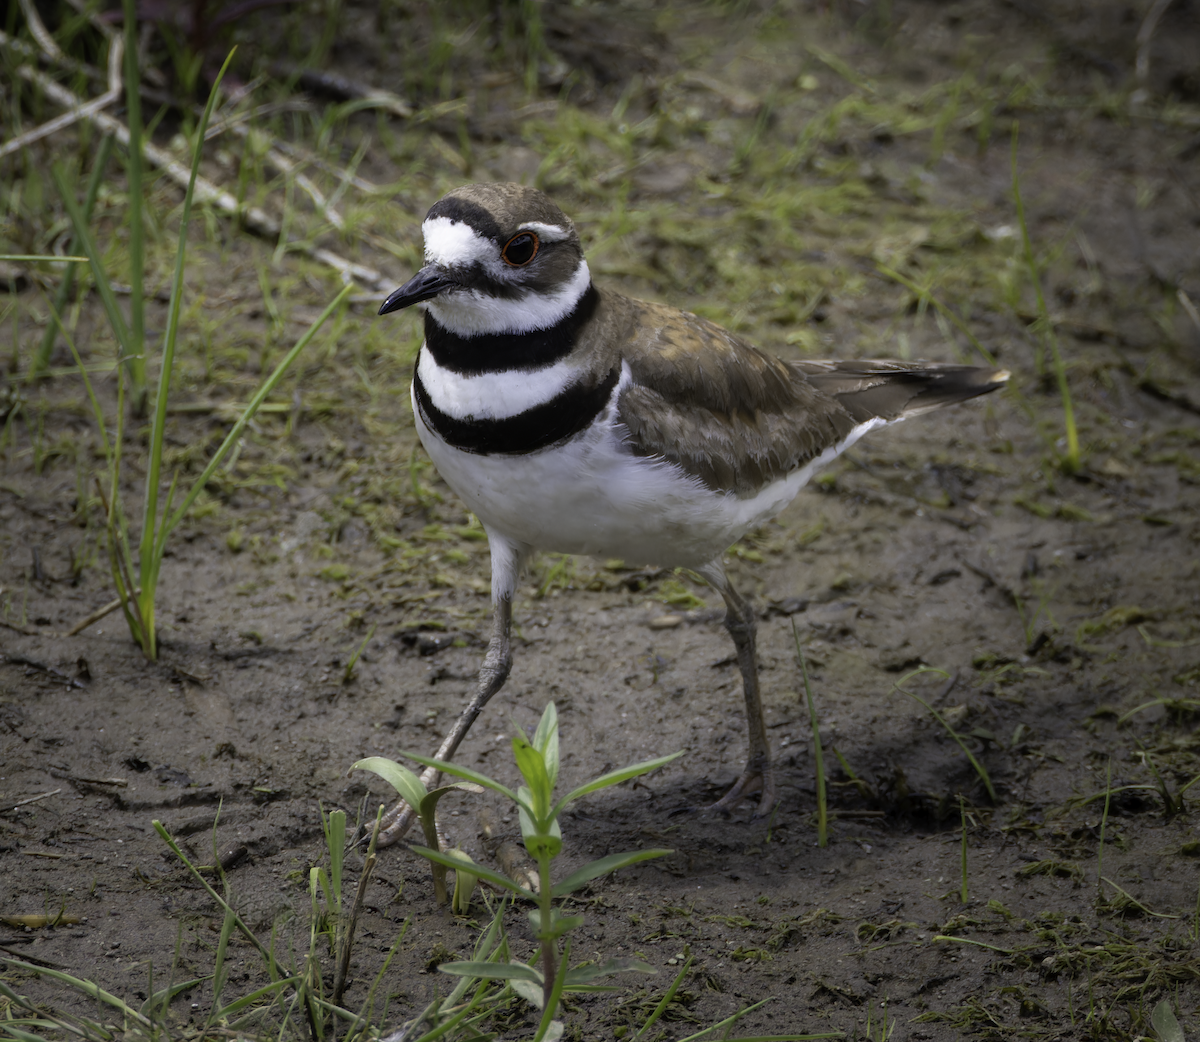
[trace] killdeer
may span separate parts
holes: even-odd
[[[771,811],[775,789],[757,679],[754,612],[727,579],[721,554],[745,532],[780,512],[819,468],[878,427],[995,390],[1008,378],[1004,371],[950,364],[865,360],[795,362],[775,359],[704,318],[668,306],[634,299],[594,286],[574,224],[544,193],[518,184],[494,183],[457,188],[433,205],[423,223],[425,266],[383,302],[380,315],[416,305],[424,309],[425,332],[410,390],[417,432],[436,469],[485,527],[491,552],[493,626],[476,693],[435,755],[447,761],[509,673],[512,600],[523,564],[535,549],[690,568],[723,596],[743,682],[749,734],[749,759],[738,780],[715,806],[726,810],[757,791],[760,814]],[[380,839],[396,840],[410,824],[412,814],[398,805]]]

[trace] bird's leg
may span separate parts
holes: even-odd
[[[511,645],[512,602],[510,596],[505,596],[494,604],[492,633],[487,653],[479,672],[477,690],[432,758],[445,761],[450,759],[489,700],[501,689],[509,674],[512,662]],[[377,847],[386,847],[400,840],[415,821],[416,810],[401,800],[384,815],[377,843]],[[441,773],[431,767],[422,772],[421,779],[428,790],[435,786]]]
[[[775,785],[758,682],[756,647],[756,621],[753,608],[731,585],[719,559],[698,572],[723,596],[727,610],[725,626],[734,642],[738,664],[742,677],[748,729],[749,753],[745,768],[731,789],[709,809],[730,810],[752,793],[761,792],[755,818],[768,815],[775,804]]]

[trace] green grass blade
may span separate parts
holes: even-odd
[[[52,168],[52,175],[74,230],[77,248],[88,258],[97,292],[118,344],[118,349],[122,357],[129,351],[131,335],[123,313],[118,305],[114,292],[102,265],[100,255],[87,223],[70,187],[61,163],[56,162]]]
[[[210,977],[200,977],[173,984],[168,987],[155,991],[143,1003],[139,1010],[144,1016],[153,1017],[156,1005],[161,1010],[165,1009],[173,998],[205,982]]]
[[[112,466],[112,450],[109,440],[103,411],[96,395],[88,373],[75,344],[62,321],[60,311],[56,306],[52,305],[50,315],[53,323],[51,327],[59,330],[66,341],[82,378],[91,405],[107,463]]]
[[[147,388],[146,379],[144,323],[144,244],[145,232],[143,220],[143,163],[142,150],[143,126],[140,100],[141,79],[138,64],[137,0],[123,0],[125,87],[126,120],[129,131],[127,173],[129,218],[130,298],[130,340],[127,352],[130,378],[133,386],[132,405],[134,415],[141,416],[145,413]]]
[[[155,555],[160,557],[168,535],[177,526],[225,457],[241,437],[244,430],[265,400],[301,353],[328,319],[354,289],[353,284],[347,284],[314,321],[296,344],[276,367],[269,378],[260,387],[205,469],[189,490],[182,503],[169,518],[165,519],[160,529]]]
[[[877,269],[880,273],[898,283],[917,295],[918,300],[927,300],[968,339],[972,346],[989,365],[996,365],[996,359],[981,343],[966,324],[954,310],[943,303],[928,290],[924,290],[912,280],[883,264],[877,264]]]
[[[0,962],[14,968],[60,982],[88,997],[117,1009],[140,1027],[149,1030],[153,1026],[151,1021],[118,997],[103,989],[94,982],[78,978],[63,972],[25,962],[14,958],[0,958]]]
[[[1072,397],[1057,334],[1053,326],[1042,288],[1042,282],[1028,229],[1018,173],[1018,123],[1014,121],[1012,132],[1011,160],[1013,195],[1022,239],[1025,263],[1035,290],[1038,311],[1039,341],[1049,345],[1062,404],[1067,445],[1067,452],[1062,461],[1063,469],[1070,473],[1078,472],[1081,460],[1079,442]],[[1040,348],[1036,358],[1037,369],[1040,374],[1044,367],[1044,353]]]
[[[287,986],[299,984],[301,977],[289,977],[268,984],[234,1001],[214,1012],[213,1022],[222,1018],[226,1018],[260,1001]]]
[[[553,886],[553,897],[557,899],[573,892],[590,881],[641,861],[672,854],[675,850],[660,848],[647,849],[610,855],[587,864],[561,881]]]
[[[113,135],[107,133],[101,140],[88,182],[82,213],[85,222],[90,222],[98,193],[112,152],[114,140]],[[47,369],[54,344],[56,327],[52,322],[47,327],[29,373],[30,378],[38,376]],[[54,298],[54,311],[60,314],[67,307],[74,284],[75,276],[74,265],[69,265]],[[67,254],[75,254],[76,247],[74,238],[68,246]]]
[[[158,834],[213,900],[224,910],[230,912],[234,911],[225,900],[208,882],[187,857],[159,820],[155,819],[150,822]],[[261,942],[239,916],[233,912],[236,927],[266,961],[268,969],[272,977],[277,979],[288,975],[283,973],[274,956]]]
[[[978,776],[983,782],[993,804],[998,803],[998,798],[988,773],[975,757],[959,734],[931,704],[919,696],[904,689],[901,685],[913,677],[925,673],[932,672],[947,677],[945,671],[927,667],[923,667],[909,673],[894,684],[894,689],[912,698],[923,706],[941,725],[960,747],[972,765]]]
[[[634,1037],[633,1042],[640,1042],[650,1029],[661,1017],[676,994],[692,964],[693,958],[689,956],[681,969],[654,1010]]]
[[[158,520],[158,497],[168,401],[178,334],[187,246],[187,235],[205,134],[217,99],[220,84],[235,52],[230,51],[211,88],[195,139],[189,182],[184,196],[176,258],[151,431],[145,492],[142,529],[139,551],[139,576],[142,586],[141,604],[152,611],[155,598],[157,571],[156,553]],[[125,0],[128,16],[133,0]]]

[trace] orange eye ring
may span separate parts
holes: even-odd
[[[528,265],[535,257],[540,246],[540,241],[535,233],[528,231],[523,231],[512,237],[505,245],[501,252],[501,256],[505,263],[514,267],[520,267]]]

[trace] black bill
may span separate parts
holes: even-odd
[[[388,296],[379,310],[380,316],[432,298],[444,291],[458,286],[458,282],[444,270],[431,265],[423,268],[411,279]]]

